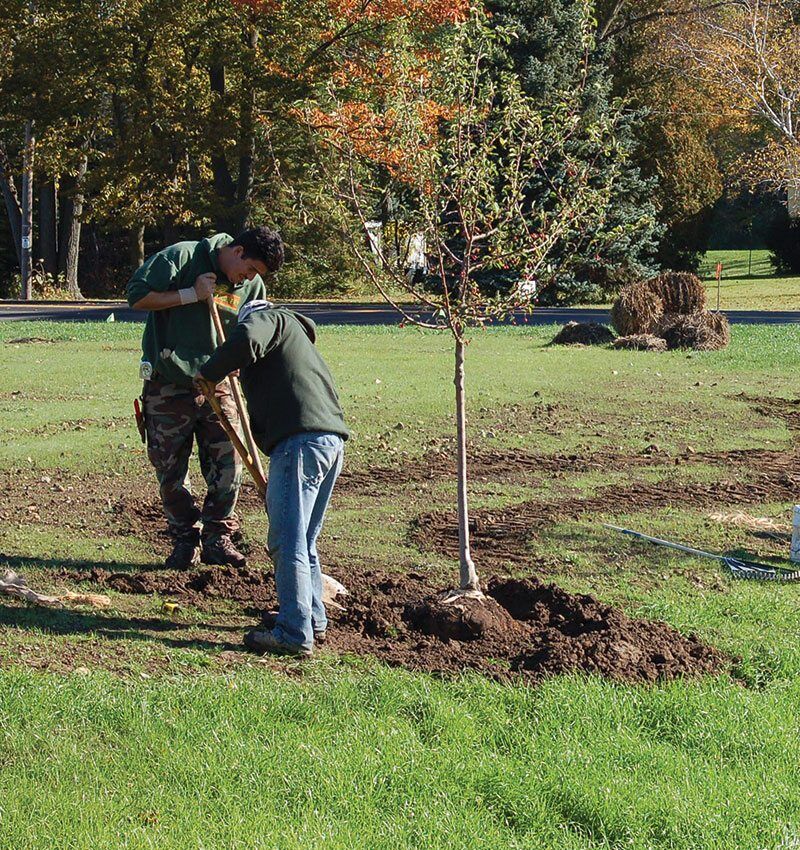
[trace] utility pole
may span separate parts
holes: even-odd
[[[22,188],[20,258],[21,272],[21,300],[32,300],[32,253],[33,231],[33,172],[35,139],[33,131],[33,122],[29,120],[25,126],[25,145],[23,155],[23,171]]]

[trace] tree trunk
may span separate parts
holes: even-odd
[[[17,260],[21,264],[20,246],[21,242],[21,207],[14,180],[13,173],[5,148],[0,144],[0,185],[3,195]]]
[[[213,186],[216,197],[217,207],[217,212],[214,217],[215,228],[219,231],[232,230],[229,211],[236,201],[236,187],[229,168],[224,148],[221,147],[211,153],[210,159],[213,177]],[[226,93],[225,67],[221,64],[213,64],[209,70],[210,91],[220,99],[220,103],[224,104]]]
[[[57,199],[55,181],[51,179],[39,184],[39,255],[43,262],[44,271],[55,278],[58,273],[57,216]]]
[[[466,425],[464,353],[465,345],[459,334],[455,340],[455,374],[454,381],[456,394],[457,445],[458,511],[460,577],[460,586],[462,590],[480,590],[479,580],[470,552],[467,488]]]
[[[59,272],[63,274],[71,296],[77,300],[84,300],[78,282],[79,255],[82,211],[84,198],[82,184],[87,168],[87,160],[84,156],[77,176],[63,178],[62,183],[61,211],[59,241]]]
[[[236,210],[232,217],[235,231],[232,235],[236,236],[246,227],[250,215],[254,168],[255,146],[255,109],[256,103],[255,86],[248,82],[255,77],[255,67],[252,74],[246,74],[240,105],[239,164],[236,195]],[[247,49],[249,59],[255,64],[259,33],[254,26],[247,32]]]
[[[144,240],[145,229],[143,224],[137,227],[133,227],[130,232],[130,261],[133,269],[139,268],[144,262],[144,253],[145,249]]]
[[[91,223],[88,227],[88,236],[86,243],[91,270],[90,274],[94,279],[97,284],[101,279],[101,257],[100,246],[96,223]]]
[[[21,300],[32,300],[32,253],[33,231],[33,176],[35,141],[32,122],[27,120],[25,127],[25,145],[23,155],[22,197],[21,210],[20,266],[21,270]]]

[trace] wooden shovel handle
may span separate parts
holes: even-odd
[[[261,486],[266,480],[261,460],[251,429],[248,415],[244,404],[238,379],[230,374],[227,378],[236,407],[238,411],[243,432],[248,448],[243,452],[238,450],[237,441],[231,440],[254,478],[257,485],[261,491]],[[219,314],[217,306],[212,297],[207,300],[209,310],[219,343],[225,343],[225,332]],[[225,427],[223,418],[224,414],[221,415],[221,406],[218,411],[209,397],[209,401]],[[244,458],[247,453],[250,457],[252,468]],[[241,441],[237,435],[238,442],[241,446]],[[211,396],[216,399],[216,397],[212,392]]]
[[[266,493],[266,479],[262,470],[252,454],[244,444],[238,433],[226,415],[216,394],[214,385],[201,378],[199,382],[206,398],[219,419],[222,426],[252,477],[260,494],[263,499]]]

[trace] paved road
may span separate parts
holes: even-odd
[[[131,310],[124,301],[85,302],[77,303],[0,301],[0,321],[30,320],[81,321],[105,321],[113,313],[115,321],[144,321],[147,313]],[[291,308],[307,315],[319,324],[376,325],[390,325],[399,323],[398,314],[388,305],[363,303],[291,302]],[[609,322],[609,312],[601,308],[564,308],[542,307],[536,309],[527,319],[527,324],[563,324],[569,321],[589,322]],[[800,323],[800,311],[747,311],[725,311],[731,323],[766,324]],[[526,321],[521,315],[519,321]]]

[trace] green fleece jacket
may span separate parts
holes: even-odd
[[[280,441],[297,433],[318,431],[338,434],[346,440],[349,436],[333,380],[327,366],[315,346],[316,332],[315,325],[310,319],[286,309],[272,308],[254,311],[238,324],[227,340],[201,368],[200,373],[206,379],[217,382],[236,369],[240,370],[242,387],[246,398],[253,435],[260,449],[269,454]]]
[[[226,334],[235,327],[239,307],[252,300],[265,298],[265,286],[260,276],[234,287],[221,272],[218,260],[219,249],[234,240],[223,232],[197,242],[183,242],[168,247],[149,258],[134,274],[127,286],[127,301],[132,306],[152,291],[173,291],[193,286],[197,277],[208,272],[216,272],[217,280],[214,297]],[[142,343],[142,359],[152,365],[156,377],[165,382],[189,388],[195,374],[216,348],[217,340],[207,303],[197,302],[158,311],[151,311],[146,322]]]

